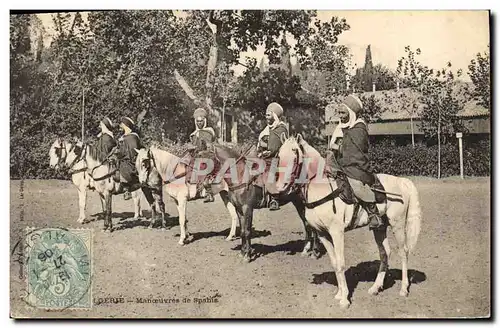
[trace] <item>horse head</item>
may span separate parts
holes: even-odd
[[[49,166],[54,169],[58,170],[62,165],[65,162],[67,153],[66,152],[63,140],[62,139],[58,137],[52,144],[49,150]]]
[[[278,155],[278,167],[282,168],[286,167],[287,168],[292,164],[290,179],[279,179],[276,184],[277,190],[281,193],[283,193],[290,190],[294,183],[297,178],[299,178],[301,168],[304,161],[304,151],[302,145],[304,141],[301,134],[299,134],[295,137],[291,135],[288,139],[282,138],[282,145],[279,150]]]
[[[147,183],[147,179],[150,171],[153,166],[153,157],[150,149],[142,148],[140,149],[134,149],[137,153],[136,162],[136,169],[138,173],[139,181],[139,182],[143,183]]]
[[[50,159],[49,164],[51,168],[58,170],[64,167],[70,168],[82,157],[84,150],[84,143],[75,138],[71,141],[64,140],[59,137],[52,143],[49,151],[49,155]]]

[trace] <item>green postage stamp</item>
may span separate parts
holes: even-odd
[[[71,309],[91,309],[92,246],[92,229],[70,229],[48,228],[38,229],[28,228],[25,247],[27,291],[26,300],[29,305],[39,308],[56,310]]]

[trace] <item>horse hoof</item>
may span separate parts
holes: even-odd
[[[185,244],[183,240],[180,240],[178,243],[179,245],[184,246]]]
[[[149,226],[148,227],[149,230],[153,229],[153,226],[151,225]]]
[[[343,309],[348,309],[350,305],[350,302],[347,300],[341,300],[340,303],[340,308]]]
[[[162,226],[161,231],[165,231],[166,229],[167,228],[163,227]]]
[[[308,253],[310,252],[305,250],[301,252],[301,256],[304,257],[310,256],[312,254]]]
[[[237,239],[233,236],[228,236],[228,237],[224,239],[227,241],[233,241]]]
[[[340,289],[335,296],[336,301],[337,300],[341,300],[342,298],[342,292],[341,294]]]
[[[381,287],[377,286],[371,286],[373,287],[369,288],[368,292],[369,294],[374,296],[378,295],[381,290]]]
[[[242,259],[243,262],[245,263],[249,263],[251,261],[250,256],[246,255],[244,255]]]
[[[403,297],[407,297],[408,295],[408,291],[405,289],[401,289],[399,295]]]

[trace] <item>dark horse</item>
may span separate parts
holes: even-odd
[[[265,199],[264,180],[258,176],[244,180],[248,175],[248,170],[253,163],[248,155],[239,153],[235,150],[223,145],[217,144],[211,144],[206,146],[204,150],[198,151],[198,157],[203,158],[209,158],[221,166],[229,159],[234,159],[231,165],[236,166],[236,171],[232,166],[230,169],[237,172],[238,179],[235,181],[225,175],[223,178],[230,188],[228,192],[230,201],[235,207],[240,222],[241,254],[245,262],[250,262],[252,258],[251,237],[253,214],[254,209],[268,208]],[[319,245],[319,241],[315,231],[308,224],[305,217],[305,207],[301,199],[298,194],[293,193],[279,197],[280,205],[284,205],[290,202],[294,205],[300,217],[306,232],[305,245],[301,255],[311,255],[317,258],[320,256]],[[219,172],[222,174],[227,172]]]

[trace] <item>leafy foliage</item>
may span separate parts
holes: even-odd
[[[368,95],[370,96],[362,95],[361,94],[360,99],[363,105],[363,109],[362,118],[367,122],[376,122],[380,117],[382,110],[381,106],[377,100],[374,95]]]
[[[437,170],[436,162],[438,147],[434,146],[429,147],[422,145],[417,145],[414,149],[411,145],[403,146],[394,146],[389,143],[378,143],[370,147],[370,152],[371,164],[375,172],[390,174],[400,176],[437,176]],[[487,139],[477,143],[468,145],[466,144],[464,148],[464,175],[469,176],[490,176],[491,172],[490,161],[490,143]],[[455,142],[441,146],[441,155],[442,167],[441,176],[458,176],[460,173],[458,148]]]
[[[452,64],[448,63],[445,68],[435,71],[419,63],[415,56],[421,53],[419,48],[415,52],[408,46],[404,49],[407,55],[398,61],[398,72],[406,86],[421,92],[419,102],[424,105],[422,113],[422,128],[427,138],[437,138],[439,132],[444,143],[448,137],[456,132],[461,132],[464,130],[462,122],[456,115],[461,108],[461,104],[456,96],[453,92],[453,87],[456,82],[456,77],[462,75],[460,70],[455,73],[452,70]]]
[[[490,107],[490,97],[491,93],[490,88],[490,62],[489,45],[488,47],[488,51],[486,51],[482,54],[477,52],[476,59],[472,59],[470,65],[468,66],[469,70],[468,74],[470,77],[474,85],[473,97],[477,100],[479,105],[483,106],[489,109]]]

